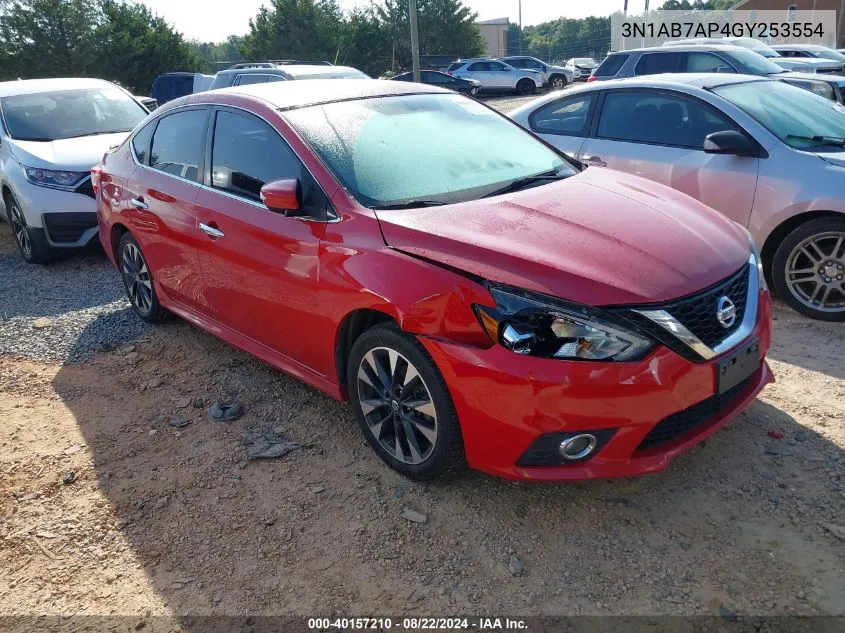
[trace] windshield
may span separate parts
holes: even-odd
[[[104,87],[50,92],[4,97],[0,100],[0,106],[7,131],[13,139],[50,142],[54,140],[93,135],[130,131],[149,114],[140,104],[118,88]]]
[[[576,65],[590,65],[594,66],[598,64],[594,59],[590,58],[575,58],[573,63]]]
[[[760,75],[766,75],[786,72],[785,69],[770,61],[758,53],[750,50],[732,50],[724,52],[742,64],[753,74]]]
[[[729,40],[731,44],[752,50],[762,55],[767,58],[775,58],[780,57],[780,54],[775,50],[757,39],[749,38],[737,38]]]
[[[835,61],[845,63],[845,55],[834,50],[822,48],[823,49],[814,49],[810,52],[816,56],[816,57]]]
[[[754,81],[746,83],[725,85],[712,90],[743,110],[785,143],[793,148],[815,150],[824,145],[826,149],[838,149],[834,146],[825,146],[825,141],[813,140],[813,137],[845,138],[845,107],[800,88],[779,82]]]
[[[294,110],[284,114],[334,174],[361,204],[368,207],[398,204],[418,200],[452,203],[481,198],[519,178],[555,171],[563,176],[576,174],[575,169],[559,155],[522,129],[478,102],[458,95],[427,94],[377,98],[333,103]]]

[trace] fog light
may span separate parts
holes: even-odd
[[[572,436],[565,439],[559,444],[559,452],[564,459],[569,461],[582,459],[590,455],[596,447],[597,443],[596,436],[585,433]]]

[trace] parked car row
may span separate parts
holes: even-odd
[[[423,480],[468,466],[502,477],[530,480],[566,480],[654,473],[735,417],[773,378],[765,359],[770,343],[771,303],[759,253],[748,230],[674,188],[619,171],[587,168],[483,103],[441,88],[403,81],[275,82],[193,94],[161,106],[92,170],[101,244],[121,273],[128,298],[139,317],[156,324],[172,312],[338,399],[349,400],[364,437],[383,461],[406,476]],[[775,83],[827,105],[811,93]]]

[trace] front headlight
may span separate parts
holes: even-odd
[[[80,172],[34,168],[23,166],[23,170],[26,177],[29,182],[36,185],[61,189],[71,190],[77,186],[83,179],[89,175],[89,172]]]
[[[497,305],[493,308],[475,304],[476,313],[484,329],[493,341],[518,354],[570,360],[619,361],[632,361],[641,359],[654,345],[651,341],[622,327],[602,319],[595,310],[525,291],[497,286],[491,286],[490,291]]]

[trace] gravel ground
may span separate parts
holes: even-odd
[[[16,250],[8,224],[0,224],[0,355],[18,356],[51,361],[74,361],[88,358],[91,354],[140,335],[146,325],[134,316],[125,297],[119,275],[101,251],[96,249],[60,260],[48,266],[37,266],[25,263]]]

